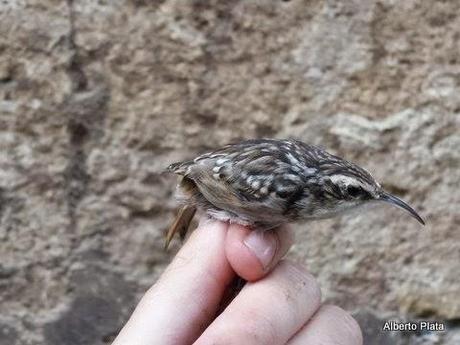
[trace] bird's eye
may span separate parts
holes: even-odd
[[[361,195],[362,190],[361,187],[354,186],[352,185],[348,185],[347,188],[347,193],[350,197],[355,198]]]

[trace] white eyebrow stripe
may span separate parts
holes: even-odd
[[[330,176],[330,181],[336,185],[342,185],[346,186],[353,185],[351,186],[361,187],[366,190],[370,190],[372,189],[372,185],[361,180],[356,178],[350,177],[351,176],[336,174],[338,175],[334,175]]]
[[[222,165],[228,162],[230,160],[227,158],[220,158],[216,160],[216,164],[218,165]]]
[[[359,186],[360,184],[358,180],[349,176],[337,174],[338,175],[332,175],[331,174],[330,179],[334,184],[338,185],[342,184],[343,185],[350,185]]]

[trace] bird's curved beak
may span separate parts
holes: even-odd
[[[384,201],[394,205],[403,209],[410,213],[417,221],[424,225],[425,225],[425,222],[421,216],[411,207],[406,203],[397,197],[383,191],[380,195],[378,200]]]

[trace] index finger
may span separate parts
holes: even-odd
[[[228,225],[222,222],[214,221],[206,221],[200,223],[199,227],[195,230],[155,285],[148,290],[141,300],[128,322],[115,340],[114,344],[127,344],[134,345],[191,343],[199,336],[215,316],[226,287],[234,277],[234,273],[226,259],[224,247]]]

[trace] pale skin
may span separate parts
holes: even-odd
[[[210,345],[215,344],[240,344],[339,345],[363,345],[361,329],[350,314],[337,306],[322,304],[320,288],[314,277],[301,265],[282,259],[293,242],[292,232],[289,227],[261,234],[239,225],[203,219],[160,278],[144,295],[128,321],[115,340],[113,345],[188,344]],[[219,315],[220,303],[228,286],[237,275],[249,281],[241,291]]]

